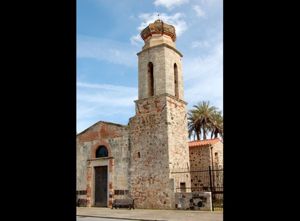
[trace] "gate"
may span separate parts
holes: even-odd
[[[210,166],[209,167],[210,186],[210,190],[212,194],[212,207],[213,211],[216,210],[223,210],[223,169],[220,169],[212,170]]]

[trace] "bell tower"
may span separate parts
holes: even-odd
[[[130,196],[135,199],[135,204],[137,208],[161,208],[170,209],[175,208],[175,192],[183,191],[183,186],[190,188],[190,173],[171,173],[175,171],[189,171],[189,160],[188,137],[186,106],[183,95],[183,84],[182,65],[181,61],[182,55],[176,48],[175,44],[176,36],[175,28],[171,25],[165,23],[161,20],[157,20],[150,24],[141,32],[141,36],[145,43],[142,49],[138,54],[138,100],[135,101],[136,105],[136,115],[129,120],[130,139],[129,185]]]
[[[181,60],[182,54],[176,49],[175,42],[176,38],[175,29],[172,25],[169,25],[160,20],[156,20],[154,23],[150,24],[140,33],[145,43],[141,52],[138,53],[139,83],[139,99],[148,98],[155,95],[168,94],[174,96],[183,101],[183,90],[182,67]]]

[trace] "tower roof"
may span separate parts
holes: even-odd
[[[175,27],[166,23],[159,19],[157,19],[154,23],[150,23],[146,28],[142,30],[141,34],[140,34],[143,40],[145,41],[148,37],[153,35],[154,34],[164,34],[170,36],[175,43],[176,37]]]

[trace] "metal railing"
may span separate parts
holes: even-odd
[[[218,209],[222,209],[223,207],[223,169],[213,169],[209,166],[208,170],[193,170],[189,171],[185,170],[177,170],[170,173],[174,175],[179,174],[190,174],[191,180],[191,186],[187,187],[180,187],[176,188],[175,192],[211,192],[212,194],[212,198],[213,210]],[[181,181],[179,177],[179,182],[184,182],[185,177],[184,179],[183,177]]]

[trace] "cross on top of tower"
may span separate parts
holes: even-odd
[[[158,18],[154,21],[158,21],[161,22],[160,15],[158,11],[156,15],[157,17]]]

